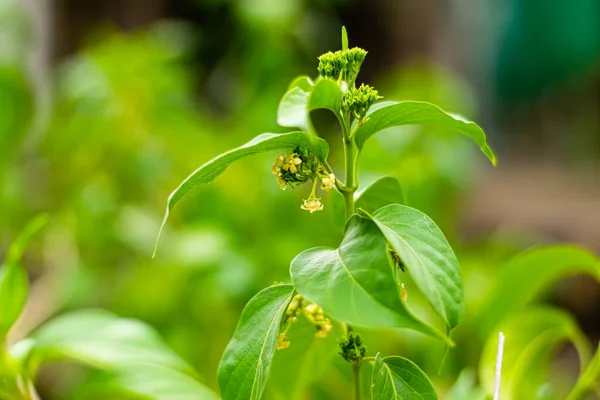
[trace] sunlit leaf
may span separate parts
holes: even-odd
[[[503,362],[501,388],[502,398],[508,400],[534,399],[538,390],[544,381],[553,352],[558,345],[567,342],[572,342],[579,354],[582,365],[586,365],[589,358],[590,349],[586,339],[571,316],[557,308],[531,308],[506,320],[499,328],[505,335],[505,342]],[[493,394],[497,346],[497,335],[491,335],[485,344],[480,362],[479,377],[483,388],[488,395]]]
[[[356,326],[377,328],[388,327],[402,327],[411,328],[437,337],[446,338],[439,331],[421,321],[408,310],[400,299],[399,291],[388,258],[385,239],[375,224],[368,219],[355,214],[348,222],[344,239],[338,249],[323,247],[312,248],[301,253],[292,261],[290,269],[293,284],[300,294],[321,306],[327,314],[339,321]]]
[[[120,367],[113,371],[102,374],[79,390],[77,398],[88,399],[114,399],[112,398],[139,400],[219,400],[218,396],[204,385],[192,377],[176,370],[159,365],[144,363],[135,363]]]
[[[355,136],[357,145],[360,149],[369,138],[375,134],[385,129],[397,126],[410,125],[428,125],[448,129],[462,134],[470,138],[479,146],[481,150],[495,166],[496,160],[494,153],[487,143],[486,136],[484,132],[479,126],[456,115],[451,114],[430,103],[413,101],[404,101],[380,107],[368,115],[368,121],[356,131]]]
[[[224,353],[218,371],[218,382],[223,400],[238,399],[245,399],[256,400],[260,399],[264,390],[278,339],[282,318],[293,295],[294,288],[290,285],[275,285],[261,291],[248,302],[242,314],[235,332]]]
[[[9,331],[21,314],[27,301],[29,283],[26,271],[18,263],[12,263],[0,267],[0,341]]]
[[[384,176],[363,187],[355,192],[355,207],[359,208],[371,213],[383,207],[394,203],[397,204],[402,204],[404,199],[402,189],[397,179],[389,176]]]
[[[600,345],[599,345],[595,355],[585,370],[580,376],[575,386],[566,400],[583,400],[588,393],[593,391],[596,388],[600,387]]]
[[[101,310],[84,310],[74,312],[57,317],[44,325],[32,336],[35,344],[29,355],[30,361],[36,364],[53,360],[72,359],[100,368],[117,368],[127,363],[136,362],[146,362],[173,368],[194,375],[193,369],[173,352],[150,326],[136,320],[120,318],[109,312]]]
[[[392,204],[378,210],[369,216],[377,225],[393,249],[399,256],[408,272],[434,309],[446,322],[451,329],[458,325],[464,310],[462,281],[460,275],[460,269],[455,255],[443,234],[437,226],[428,216],[417,210],[407,206],[396,204]]]
[[[495,279],[494,289],[489,295],[488,300],[480,312],[480,327],[483,337],[487,337],[506,317],[521,310],[534,299],[558,281],[570,275],[581,274],[586,274],[590,275],[600,282],[600,260],[592,253],[585,249],[575,246],[556,245],[537,247],[520,253],[501,268],[499,274]]]
[[[429,379],[421,369],[410,360],[397,356],[382,357],[377,353],[373,367],[372,384],[371,388],[373,400],[418,400],[437,400],[438,398],[432,385]]]
[[[168,218],[170,212],[180,199],[194,187],[211,182],[225,171],[229,165],[238,160],[247,156],[268,151],[292,149],[298,146],[304,146],[314,153],[317,158],[324,163],[328,154],[328,145],[325,141],[305,132],[292,132],[283,134],[267,133],[259,135],[246,144],[222,154],[206,163],[200,167],[184,180],[175,191],[172,192],[168,199],[166,210],[156,243]]]

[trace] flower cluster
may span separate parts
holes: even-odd
[[[324,315],[322,308],[313,303],[311,303],[304,308],[304,314],[309,321],[315,326],[317,331],[315,336],[321,338],[325,338],[328,334],[332,328],[331,321],[327,318]]]
[[[287,333],[293,323],[297,322],[298,316],[301,312],[309,322],[315,326],[316,330],[315,337],[321,338],[325,338],[332,328],[331,321],[325,317],[322,308],[313,303],[305,304],[303,297],[299,295],[295,295],[289,305],[286,311],[283,322],[285,328],[283,332],[279,334],[276,350],[282,350],[288,348],[291,344],[287,336]]]
[[[359,88],[351,87],[345,95],[342,101],[342,109],[349,114],[360,120],[364,118],[368,110],[380,97],[378,95],[378,91],[370,86],[362,84]]]
[[[367,52],[361,48],[355,47],[355,48],[333,52],[329,52],[322,55],[318,58],[319,60],[318,71],[321,77],[330,78],[337,80],[341,79],[347,81],[352,87],[359,72],[361,66],[366,56]]]
[[[363,344],[362,337],[357,333],[353,331],[349,331],[345,338],[340,338],[339,345],[341,350],[339,354],[347,361],[351,363],[358,364],[360,363],[366,354],[367,349]]]

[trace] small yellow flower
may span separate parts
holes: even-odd
[[[277,175],[276,180],[277,178],[277,183],[280,189],[282,190],[286,190],[287,186],[287,182],[280,176],[282,175]]]
[[[326,177],[321,178],[322,182],[321,189],[325,191],[329,191],[330,190],[334,187],[336,179],[334,174],[331,173]]]
[[[285,161],[284,165],[281,167],[285,170],[289,170],[292,173],[296,173],[298,172],[298,168],[296,167],[303,163],[301,159],[300,159],[296,153],[292,153]]]
[[[278,174],[280,170],[284,165],[284,156],[285,155],[281,154],[279,155],[278,155],[275,161],[272,166],[272,173],[274,174]]]
[[[316,325],[317,329],[317,332],[315,333],[315,337],[319,338],[323,338],[327,337],[328,333],[331,331],[332,327],[331,323],[329,319],[325,319],[324,323],[322,324]]]
[[[288,348],[289,348],[291,343],[288,341],[285,333],[281,333],[278,338],[278,341],[276,347],[277,350],[282,350]]]
[[[308,198],[310,199],[306,199],[301,207],[301,209],[309,211],[311,213],[313,213],[317,211],[323,210],[323,205],[318,198]]]

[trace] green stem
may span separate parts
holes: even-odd
[[[354,380],[354,386],[355,400],[361,400],[361,395],[360,374],[360,370],[361,364],[354,364],[353,366]]]
[[[354,193],[356,191],[358,184],[356,175],[358,152],[355,144],[350,138],[344,135],[345,178],[345,183],[343,193],[345,199],[346,221],[355,212]]]

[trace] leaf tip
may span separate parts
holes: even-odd
[[[348,48],[348,40],[347,31],[345,27],[346,26],[342,26],[341,34],[342,38],[342,50],[347,50]]]

